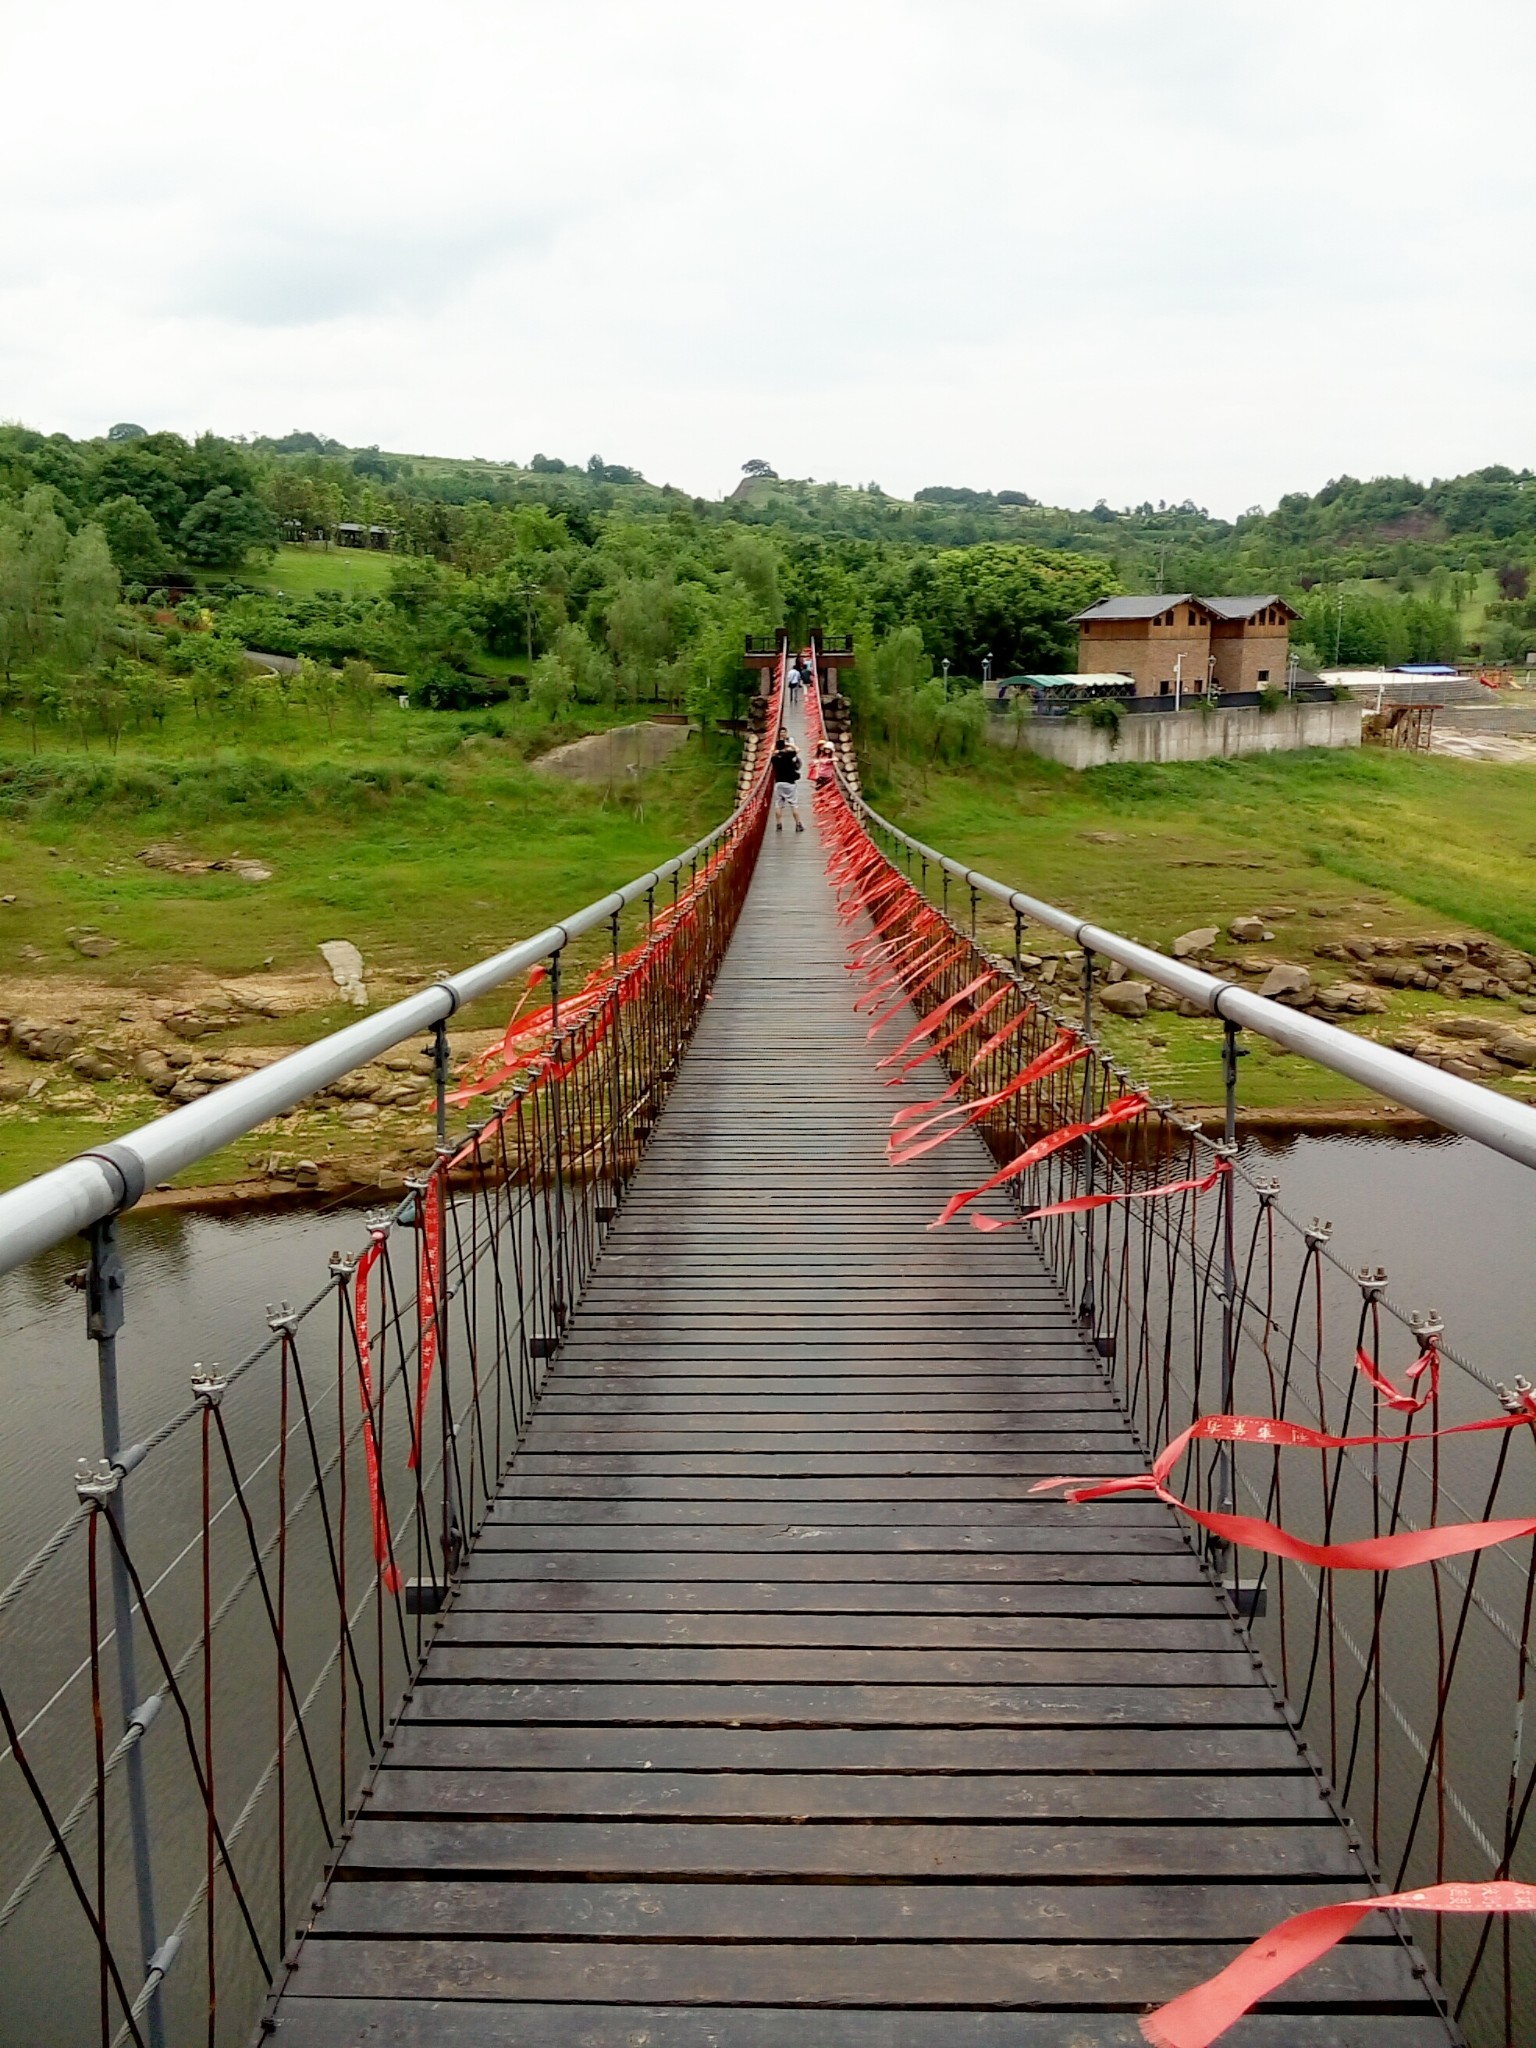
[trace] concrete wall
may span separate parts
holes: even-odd
[[[1256,709],[1169,713],[1125,713],[1117,736],[1076,717],[989,717],[988,736],[1001,746],[1023,747],[1077,771],[1118,762],[1161,763],[1321,747],[1355,747],[1360,744],[1363,707],[1357,703],[1287,704],[1268,715]]]

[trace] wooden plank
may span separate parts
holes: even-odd
[[[1065,1655],[1083,1651],[1108,1653],[1158,1651],[1246,1658],[1226,1619],[1215,1614],[1173,1619],[1111,1616],[999,1616],[826,1612],[752,1614],[668,1612],[491,1612],[455,1605],[436,1638],[441,1645],[563,1643],[593,1647],[606,1644],[801,1647],[1024,1650]]]
[[[554,1645],[499,1646],[445,1641],[433,1645],[432,1678],[436,1684],[540,1684],[759,1685],[772,1680],[784,1685],[881,1687],[1107,1685],[1155,1688],[1257,1686],[1252,1660],[1236,1646],[1220,1652],[1037,1651],[1016,1649],[739,1647]]]
[[[1215,1597],[1194,1557],[1180,1545],[1167,1550],[996,1551],[847,1546],[829,1556],[803,1541],[768,1552],[760,1545],[733,1551],[718,1542],[714,1550],[640,1547],[620,1529],[591,1532],[611,1547],[563,1545],[548,1549],[498,1549],[482,1538],[463,1569],[463,1582],[537,1577],[556,1580],[733,1581],[771,1579],[786,1583],[969,1585],[981,1581],[1062,1586],[1200,1586],[1209,1600]]]
[[[1112,1722],[1138,1726],[1272,1726],[1279,1713],[1262,1686],[1138,1688],[1113,1685],[1077,1686],[862,1685],[585,1683],[470,1684],[438,1683],[431,1662],[403,1712],[412,1721],[493,1722],[606,1722],[801,1727],[877,1727],[1094,1726]]]
[[[1058,1882],[1166,1877],[1186,1882],[1321,1876],[1366,1880],[1340,1829],[1306,1825],[1246,1825],[1241,1830],[1165,1821],[1150,1825],[1055,1826],[786,1824],[696,1826],[665,1821],[517,1822],[371,1819],[365,1807],[343,1853],[342,1868],[352,1880],[372,1873],[423,1878],[455,1872],[541,1877],[584,1875],[611,1879],[672,1877],[881,1882],[889,1880]]]
[[[761,1528],[674,1527],[667,1538],[666,1551],[674,1555],[695,1550],[778,1558],[782,1553],[836,1555],[919,1550],[936,1554],[990,1551],[1036,1557],[1085,1558],[1130,1553],[1140,1558],[1178,1559],[1190,1555],[1177,1530],[1138,1518],[1129,1526],[1105,1517],[1078,1524],[1043,1521],[1022,1528],[1009,1521],[999,1525],[860,1527],[817,1523],[812,1503],[804,1518],[789,1518]],[[476,1549],[477,1560],[490,1560],[499,1553],[544,1549],[574,1550],[610,1548],[625,1541],[626,1530],[605,1520],[582,1525],[543,1526],[500,1521],[484,1531]]]
[[[291,1993],[281,2005],[284,2048],[935,2048],[935,2021],[932,2012],[846,2009],[724,2006],[690,2008],[577,2003],[542,2004],[460,1999],[313,1998]],[[1223,2039],[1222,2048],[1448,2048],[1452,2036],[1434,2016],[1287,2012],[1247,2017]],[[998,2011],[946,2010],[942,2023],[943,2048],[1147,2048],[1135,2017],[1129,2014]]]
[[[1052,1774],[1222,1772],[1254,1774],[1293,1773],[1303,1768],[1293,1737],[1277,1716],[1265,1724],[1226,1727],[1119,1725],[1052,1726],[800,1727],[630,1724],[404,1721],[396,1727],[389,1754],[394,1764],[415,1769],[550,1770],[740,1770],[858,1774],[904,1772],[989,1774],[999,1772]]]
[[[1232,1960],[1241,1945],[993,1943],[981,1955],[971,1943],[684,1943],[423,1941],[394,1935],[386,1940],[316,1941],[304,1947],[292,1980],[296,1995],[388,1996],[407,1999],[468,1997],[537,2002],[556,2000],[578,1982],[584,1997],[621,2003],[762,2004],[771,1998],[820,2008],[844,2005],[903,2010],[970,2008],[1138,2009],[1171,1997]],[[1322,2006],[1417,2004],[1422,1996],[1404,1953],[1392,1944],[1344,1944],[1312,1966],[1297,2002]]]
[[[339,1885],[327,1910],[327,1934],[451,1938],[553,1938],[764,1941],[1017,1941],[1112,1942],[1145,1939],[1151,1927],[1167,1942],[1241,1941],[1291,1915],[1350,1898],[1350,1880],[1204,1884],[973,1885],[603,1884],[448,1879],[440,1883],[384,1880]],[[1386,1929],[1366,1921],[1360,1939],[1390,1942]]]
[[[1159,1574],[1154,1583],[947,1582],[931,1579],[787,1581],[766,1576],[725,1580],[622,1580],[600,1576],[557,1581],[479,1577],[459,1580],[448,1613],[451,1621],[474,1613],[583,1615],[684,1614],[751,1618],[832,1615],[850,1621],[868,1618],[877,1627],[881,1617],[966,1617],[1019,1616],[1039,1618],[1055,1629],[1079,1622],[1098,1630],[1139,1617],[1197,1618],[1227,1634],[1230,1626],[1212,1601],[1209,1583],[1197,1575],[1178,1582]]]
[[[504,1822],[567,1818],[585,1823],[624,1818],[685,1820],[713,1824],[793,1818],[798,1823],[835,1821],[1030,1824],[1054,1827],[1065,1821],[1145,1821],[1177,1815],[1179,1822],[1231,1825],[1290,1823],[1337,1826],[1318,1783],[1299,1769],[1288,1775],[1030,1775],[774,1773],[641,1770],[619,1772],[392,1768],[379,1772],[366,1805],[370,1818],[464,1819]]]

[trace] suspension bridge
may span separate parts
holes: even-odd
[[[638,2048],[1133,2048],[1425,2048],[1528,2040],[1536,2001],[1524,1716],[1533,1600],[1529,1389],[1494,1387],[1437,1323],[1400,1313],[1382,1277],[1351,1272],[1231,1143],[1239,1031],[1261,1031],[1526,1164],[1536,1164],[1533,1112],[1246,994],[944,860],[868,810],[837,718],[838,773],[815,793],[815,831],[772,831],[762,737],[749,746],[739,811],[697,849],[504,955],[0,1200],[0,1265],[85,1231],[84,1293],[102,1381],[103,1456],[80,1473],[75,1511],[0,1594],[0,1663],[0,1952],[74,1974],[56,2039],[215,2044],[263,2033],[294,2048]],[[186,1403],[139,1441],[118,1414],[115,1341],[134,1294],[115,1219],[145,1185],[423,1028],[439,1050],[439,1147],[410,1192],[231,1365],[197,1368]],[[1223,1019],[1230,1101],[1224,1139],[1148,1099],[1094,1036],[1095,967],[1118,959]],[[530,974],[532,992],[476,1070],[449,1086],[445,1023],[461,1001]],[[1069,1010],[1019,965],[1032,922],[1069,933],[1083,955],[1084,991]],[[1012,912],[1012,957],[975,936],[984,895]],[[808,753],[823,737],[822,677],[815,676],[797,731]],[[769,659],[764,738],[779,723],[786,646]]]

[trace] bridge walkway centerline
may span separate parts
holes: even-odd
[[[1055,1284],[1022,1235],[927,1230],[946,1196],[987,1164],[972,1138],[896,1174],[883,1157],[892,1104],[865,1039],[817,836],[770,829],[738,929],[675,1086],[272,2016],[291,2048],[1139,2048],[1138,2014],[1200,1980],[1286,1914],[1369,1891],[1369,1879],[1251,1658],[1167,1510],[1138,1500],[1085,1509],[1028,1496],[1040,1476],[1141,1469],[1145,1462]],[[1232,2048],[1444,2048],[1450,2037],[1385,1922],[1364,1929],[1227,2036]]]

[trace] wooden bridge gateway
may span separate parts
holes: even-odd
[[[893,1176],[884,1156],[892,1101],[875,1072],[817,837],[769,834],[729,953],[664,1112],[267,2024],[286,2048],[1112,2048],[1139,2043],[1138,2015],[1205,1977],[1284,1915],[1371,1891],[1367,1868],[1208,1574],[1167,1509],[1139,1499],[1084,1509],[1028,1493],[1042,1476],[1144,1471],[1147,1458],[1052,1274],[1025,1237],[926,1228],[957,1182],[955,1155],[975,1139]],[[1450,2039],[1412,1954],[1379,1916],[1228,2035],[1232,2048],[1442,2048]]]

